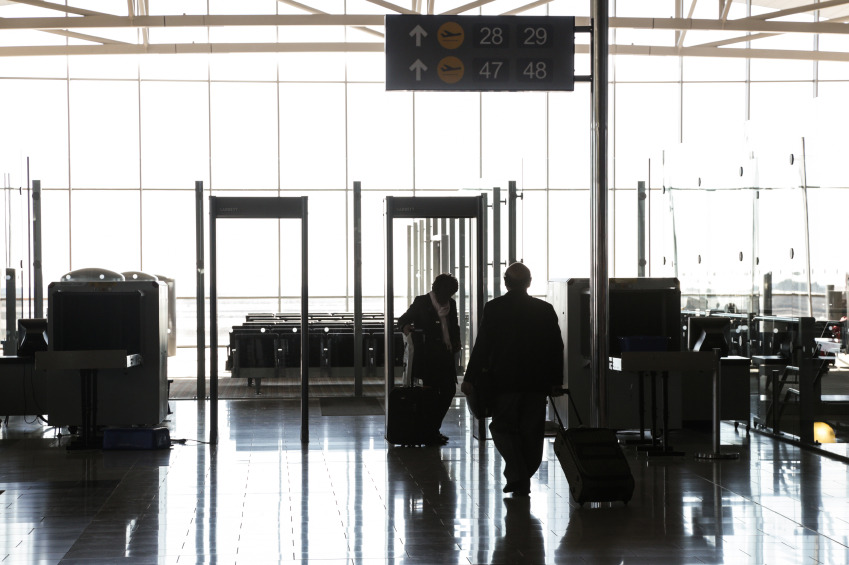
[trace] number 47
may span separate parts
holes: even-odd
[[[496,79],[503,63],[496,61],[491,63],[489,62],[485,63],[478,74],[485,76],[488,80],[491,75],[493,79]],[[490,68],[490,63],[492,66],[492,71]]]

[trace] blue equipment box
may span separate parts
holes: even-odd
[[[104,450],[156,450],[169,449],[171,444],[170,439],[170,433],[168,429],[164,427],[141,427],[137,428],[108,428],[104,430],[103,447]]]

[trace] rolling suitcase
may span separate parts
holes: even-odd
[[[436,402],[436,391],[430,387],[413,386],[420,376],[419,363],[416,364],[413,344],[415,333],[420,337],[421,332],[411,332],[410,336],[405,336],[405,361],[404,386],[394,388],[390,393],[388,401],[385,439],[390,443],[397,445],[423,445],[434,436],[434,430],[429,429],[428,423],[432,421]],[[420,340],[415,339],[417,346]]]
[[[434,390],[428,387],[404,386],[395,388],[390,392],[387,408],[387,417],[385,439],[390,443],[397,445],[423,445],[434,435],[434,431],[429,429],[428,423],[433,419],[432,414],[435,406],[436,394]]]
[[[620,447],[615,434],[612,430],[604,428],[577,428],[565,429],[552,401],[552,406],[560,426],[554,444],[554,450],[569,483],[572,496],[582,507],[587,502],[606,502],[621,501],[627,504],[631,498],[636,485],[627,460]],[[568,396],[577,416],[577,410],[570,395]],[[578,416],[579,424],[583,424]]]

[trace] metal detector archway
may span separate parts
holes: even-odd
[[[300,437],[302,443],[309,441],[308,415],[309,377],[308,279],[308,197],[220,197],[210,196],[210,203],[210,350],[210,443],[216,444],[218,440],[218,336],[216,223],[218,219],[301,219],[301,251],[302,273],[301,306],[301,423]]]
[[[474,268],[470,269],[472,278],[470,287],[473,293],[470,302],[470,332],[468,347],[473,344],[486,300],[487,278],[486,252],[487,248],[486,232],[487,198],[485,194],[477,197],[386,197],[385,224],[385,360],[385,402],[387,418],[389,397],[394,387],[395,370],[394,363],[395,356],[394,345],[395,324],[394,305],[394,245],[393,228],[395,219],[476,219],[475,236]],[[475,432],[475,438],[486,438],[485,422],[481,419]]]

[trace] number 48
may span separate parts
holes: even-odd
[[[547,75],[546,62],[530,62],[523,72],[523,74],[527,76],[532,80],[536,79],[539,80],[544,80]]]

